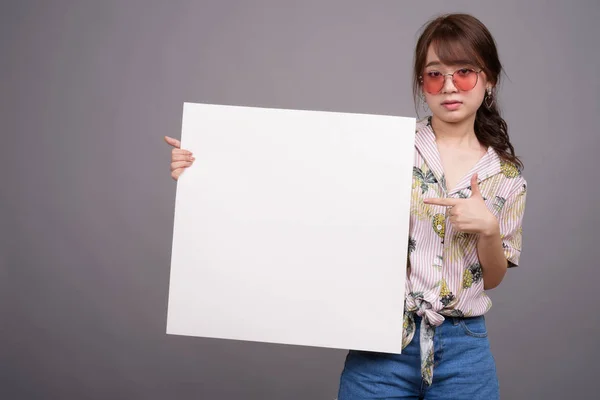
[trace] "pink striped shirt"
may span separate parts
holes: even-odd
[[[526,182],[515,165],[501,160],[492,147],[449,193],[446,189],[444,175],[435,137],[430,124],[430,118],[417,121],[410,222],[409,257],[409,274],[406,284],[406,297],[403,345],[410,343],[414,334],[414,314],[423,317],[421,328],[421,357],[423,378],[430,384],[433,372],[433,335],[435,327],[441,325],[445,316],[479,316],[487,312],[493,305],[484,290],[482,271],[476,248],[478,235],[456,232],[446,217],[446,207],[424,204],[423,198],[467,198],[471,196],[470,179],[474,173],[478,173],[479,187],[488,208],[498,219],[505,255],[511,267],[518,266],[522,240],[522,223],[526,194]]]

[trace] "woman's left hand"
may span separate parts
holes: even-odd
[[[424,203],[434,205],[444,206],[448,207],[449,221],[456,230],[467,233],[474,233],[489,236],[498,233],[499,227],[497,218],[490,212],[485,203],[477,182],[477,173],[471,179],[471,197],[465,199],[443,198],[429,198],[424,200]]]

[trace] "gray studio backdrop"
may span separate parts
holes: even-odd
[[[51,399],[334,399],[345,354],[342,350],[171,336],[165,334],[172,228],[176,185],[169,175],[170,153],[162,135],[180,136],[183,101],[415,116],[410,87],[412,52],[419,27],[440,12],[467,11],[479,17],[494,33],[507,74],[499,93],[514,145],[525,162],[529,189],[521,267],[510,271],[502,285],[490,293],[495,305],[488,315],[489,334],[499,370],[503,399],[592,399],[597,395],[600,322],[598,315],[598,236],[599,73],[600,4],[597,0],[472,2],[468,1],[161,1],[157,0],[39,1],[3,1],[0,7],[0,228],[0,399]]]

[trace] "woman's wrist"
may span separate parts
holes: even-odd
[[[493,216],[492,215],[490,219],[488,222],[485,227],[479,235],[485,238],[492,238],[499,237],[500,235],[500,229],[498,220]]]

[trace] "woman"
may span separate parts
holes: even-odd
[[[484,317],[492,303],[484,291],[499,286],[508,268],[518,266],[521,248],[522,224],[526,194],[526,182],[520,172],[522,164],[516,156],[507,133],[507,126],[497,109],[496,89],[502,69],[493,37],[479,20],[467,14],[450,14],[435,19],[426,25],[417,43],[415,51],[413,86],[415,100],[422,99],[431,111],[431,115],[417,123],[410,218],[409,260],[404,317],[403,351],[401,355],[349,350],[341,377],[338,400],[403,398],[489,400],[499,398],[499,388],[494,359],[490,349]],[[173,146],[171,169],[174,180],[194,161],[192,153],[181,149],[177,140],[165,136],[166,141]]]

